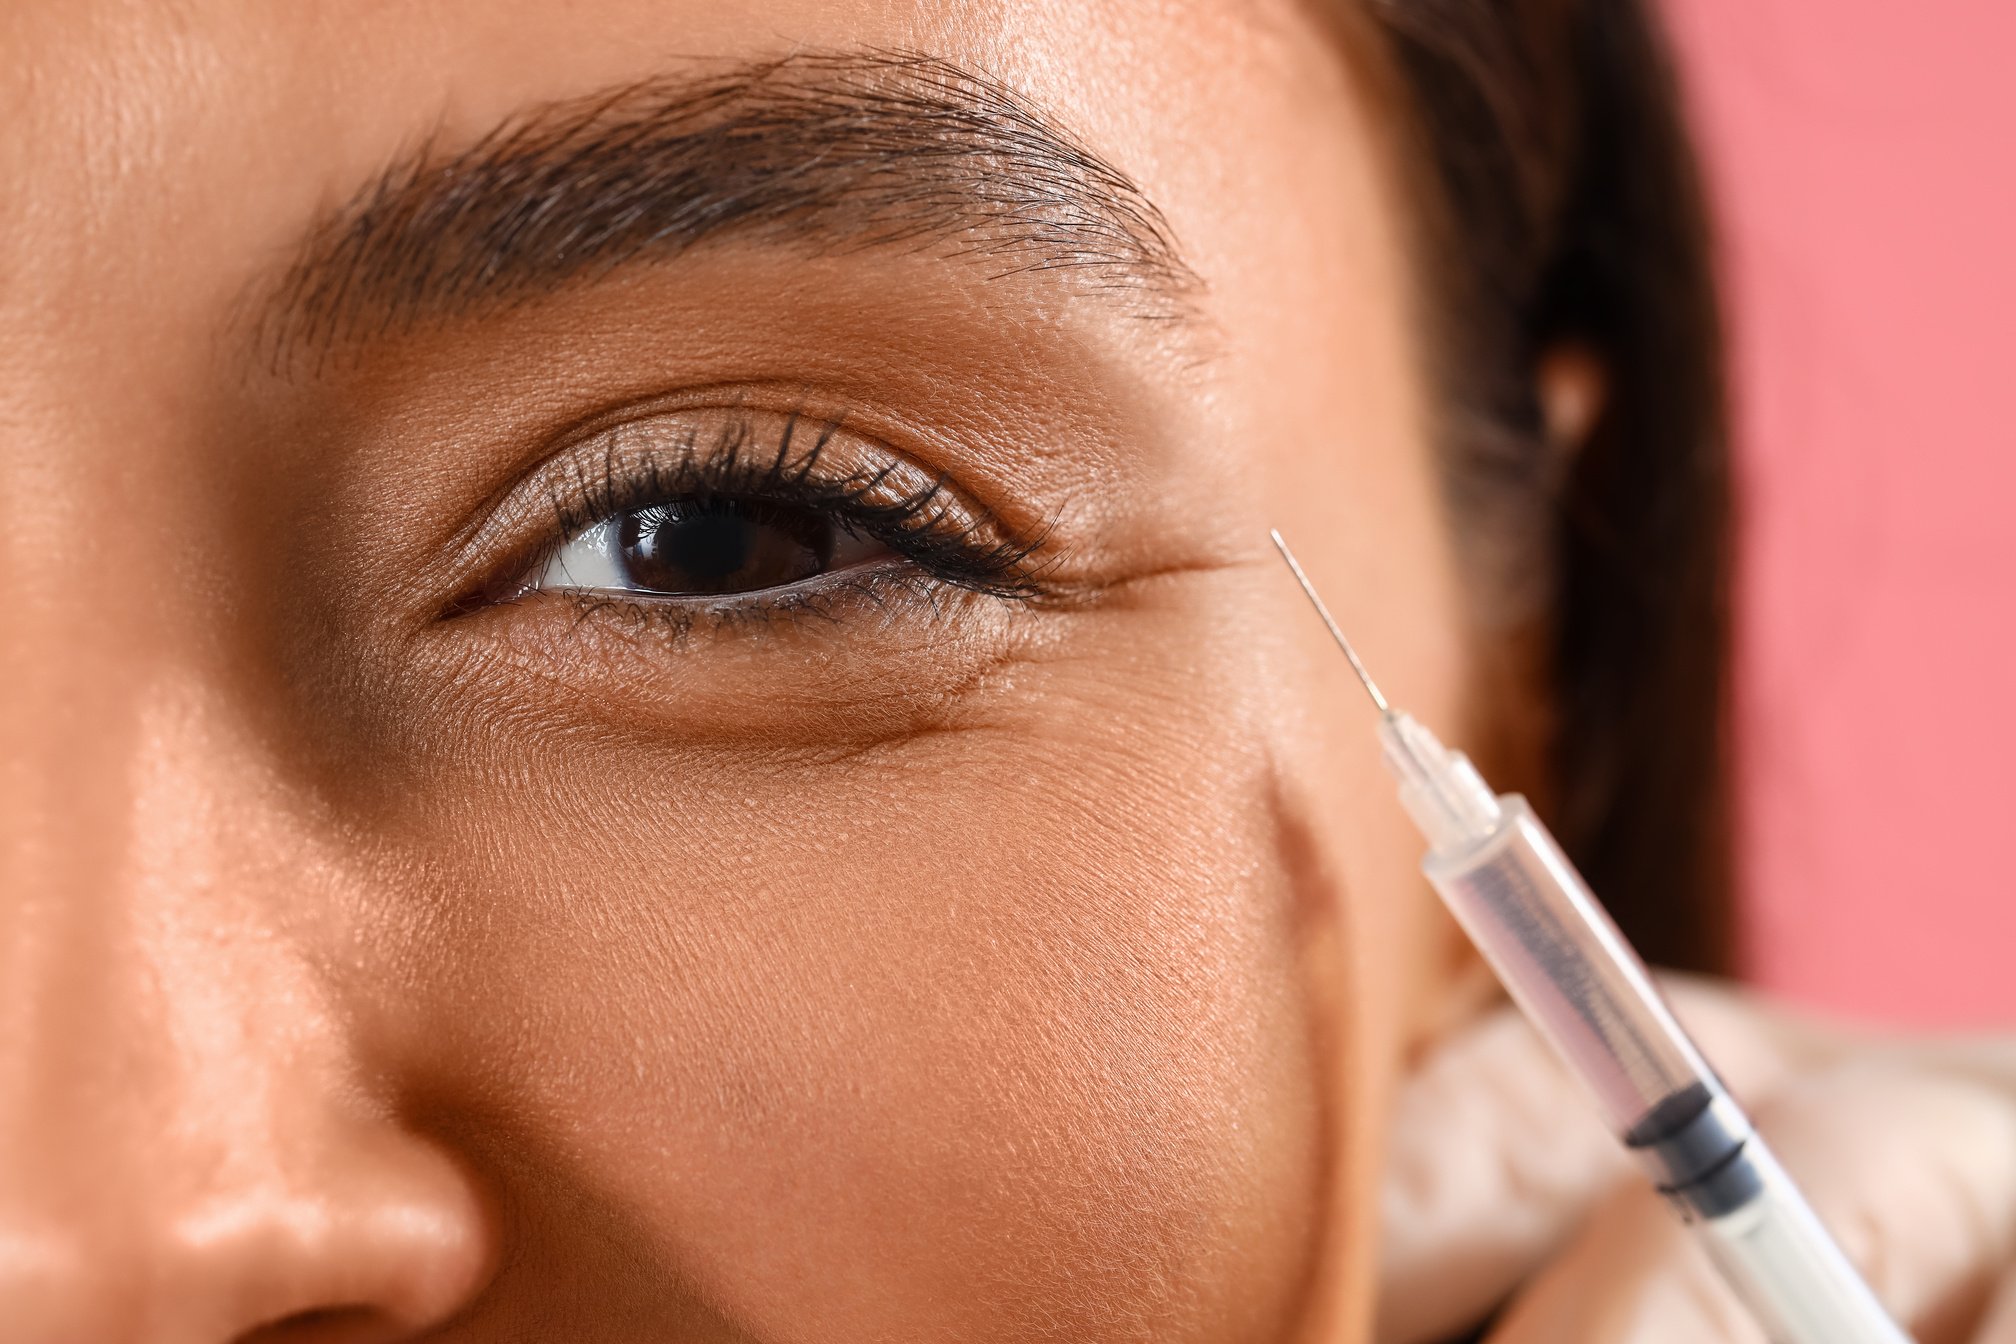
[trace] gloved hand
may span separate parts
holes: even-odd
[[[1486,1338],[1492,1344],[1761,1344],[1763,1339],[1695,1242],[1600,1123],[1579,1085],[1511,1008],[1500,1008],[1436,1046],[1406,1083],[1396,1114],[1386,1180],[1379,1344],[1417,1344],[1451,1338],[1511,1302]],[[1689,977],[1661,976],[1676,1011],[1879,1296],[1921,1344],[2016,1344],[2016,1037],[1935,1040],[1846,1029],[1793,1014],[1724,984]]]

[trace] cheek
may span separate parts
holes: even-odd
[[[439,873],[439,890],[489,893],[479,907],[443,903],[428,941],[453,937],[454,964],[417,970],[435,1004],[397,1049],[466,1110],[510,1117],[515,1157],[636,1230],[632,1251],[762,1338],[883,1338],[1279,1339],[1319,1223],[1321,1147],[1311,1031],[1297,968],[1297,914],[1280,873],[1264,763],[1237,721],[1241,703],[1171,673],[1096,676],[1077,664],[1022,677],[1013,700],[1043,706],[1041,716],[952,729],[826,765],[782,771],[577,750],[520,765],[546,785],[540,806],[509,806],[512,825],[461,819],[488,832],[436,851],[497,856],[488,871]]]

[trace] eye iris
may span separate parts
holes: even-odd
[[[748,592],[791,583],[821,572],[830,561],[834,545],[833,524],[813,512],[754,501],[725,499],[677,501],[634,511],[621,520],[619,542],[628,577],[640,589],[666,594],[721,595]]]

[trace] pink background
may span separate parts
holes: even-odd
[[[1905,4],[1855,0],[1668,0],[1722,213],[1725,271],[1732,288],[1745,525],[1739,666],[1749,961],[1756,980],[1809,1002],[1910,1023],[2016,1023],[2016,698],[2016,559],[2010,523],[2016,499],[2016,86],[2016,7],[1993,0]]]

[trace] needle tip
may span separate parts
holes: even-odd
[[[1393,713],[1390,704],[1375,683],[1354,649],[1339,627],[1302,569],[1279,530],[1271,527],[1268,534],[1302,590],[1313,606],[1381,714],[1390,717]]]

